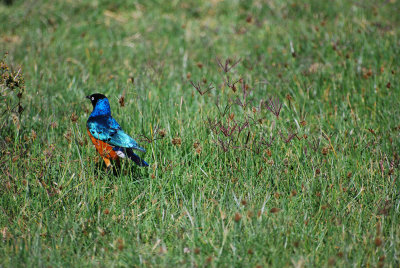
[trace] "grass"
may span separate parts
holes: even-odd
[[[258,266],[262,267],[303,266],[399,266],[400,235],[399,198],[399,99],[399,1],[309,1],[305,4],[294,1],[154,1],[16,1],[11,5],[0,5],[0,53],[8,52],[7,63],[15,68],[21,65],[26,84],[19,130],[8,118],[1,134],[0,245],[0,266]],[[109,97],[113,115],[127,132],[137,139],[148,152],[142,157],[151,164],[149,168],[138,168],[126,160],[118,174],[107,174],[86,134],[85,123],[91,111],[91,104],[84,96],[100,91]],[[269,97],[283,106],[278,117],[267,107]],[[191,83],[205,91],[209,82],[213,88],[201,96]],[[228,73],[223,70],[226,58],[229,66],[240,60]],[[248,124],[240,134],[234,124]],[[246,91],[246,105],[235,104],[236,99],[242,100]],[[124,107],[118,103],[124,95]]]

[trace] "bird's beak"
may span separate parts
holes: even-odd
[[[87,99],[91,99],[90,98],[89,94],[88,96],[86,96]]]

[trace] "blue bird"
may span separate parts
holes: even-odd
[[[111,165],[111,160],[116,160],[119,164],[119,158],[125,158],[127,157],[135,162],[138,166],[148,166],[148,164],[132,151],[136,150],[144,152],[146,150],[139,146],[137,142],[122,130],[121,126],[118,123],[111,115],[110,105],[107,97],[102,94],[96,93],[85,97],[91,101],[93,106],[93,110],[88,119],[86,124],[88,133],[99,154],[100,154],[106,164],[108,169]]]

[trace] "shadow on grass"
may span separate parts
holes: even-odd
[[[95,176],[101,179],[106,176],[112,176],[116,178],[120,178],[126,176],[133,180],[140,180],[148,176],[148,170],[147,172],[148,167],[140,167],[132,163],[124,162],[126,163],[116,162],[112,163],[111,167],[107,167],[103,161],[99,162],[95,164]]]

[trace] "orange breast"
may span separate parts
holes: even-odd
[[[89,130],[87,129],[88,134],[91,139],[92,143],[95,145],[96,149],[101,156],[106,158],[115,160],[119,158],[115,151],[114,152],[113,147],[106,143],[93,137]]]

